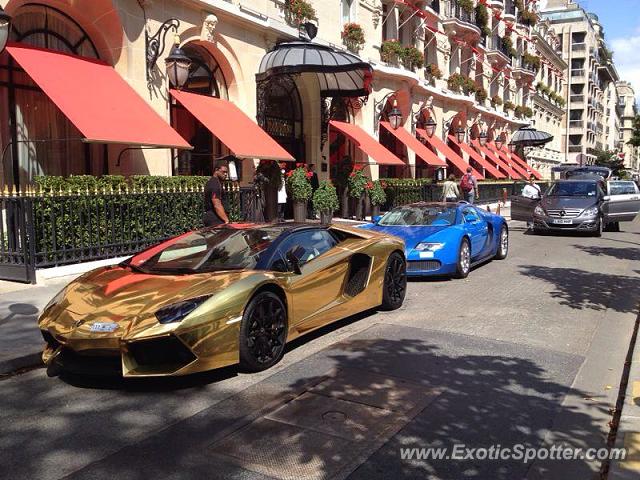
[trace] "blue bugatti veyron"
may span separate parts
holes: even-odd
[[[407,274],[411,276],[443,275],[465,278],[473,266],[493,258],[503,259],[507,257],[509,245],[509,232],[506,220],[502,216],[491,213],[465,202],[432,203],[427,201],[397,207],[380,217],[374,217],[371,224],[361,225],[361,228],[374,230],[396,236],[404,239],[407,264]]]

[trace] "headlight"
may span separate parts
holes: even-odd
[[[63,299],[66,293],[67,288],[66,286],[56,294],[48,303],[45,307],[44,306],[43,312],[56,305]]]
[[[544,216],[546,215],[546,213],[544,209],[539,205],[535,207],[534,212],[535,215]]]
[[[429,251],[434,252],[443,248],[446,245],[443,243],[436,243],[422,242],[418,244],[417,244],[415,248],[415,250],[422,251]]]
[[[580,215],[580,216],[589,217],[597,216],[599,212],[599,208],[597,206],[593,206],[584,210]]]
[[[189,300],[173,304],[158,310],[155,314],[156,317],[161,324],[167,324],[181,321],[189,314],[212,296],[209,295],[207,296],[197,297]]]

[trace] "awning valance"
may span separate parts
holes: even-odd
[[[382,145],[361,128],[352,124],[331,120],[330,125],[349,137],[355,144],[355,146],[372,159],[379,165],[393,165],[406,166],[406,163],[401,160]]]
[[[471,142],[477,149],[484,154],[486,158],[494,164],[500,167],[510,178],[514,179],[518,179],[520,176],[517,171],[513,170],[508,163],[502,160],[495,154],[491,150],[486,147],[481,146],[480,141],[476,139]]]
[[[128,85],[111,66],[103,62],[54,51],[15,44],[6,47],[8,52],[59,109],[80,132],[86,142],[101,143],[113,143],[172,148],[190,148],[189,144]]]
[[[543,178],[543,176],[536,170],[524,160],[517,155],[516,153],[510,152],[509,154],[510,158],[514,161],[514,163],[518,164],[532,174],[539,180]]]
[[[295,161],[293,157],[270,136],[236,106],[229,101],[209,96],[179,91],[171,89],[170,94],[179,102],[194,116],[215,136],[239,158],[253,158],[284,161]]]
[[[430,166],[439,167],[447,167],[446,163],[424,145],[415,137],[401,127],[394,130],[388,122],[383,121],[379,124],[392,134],[410,150],[414,152],[416,156],[420,158]]]
[[[425,129],[416,128],[416,133],[430,145],[446,157],[447,159],[455,168],[461,174],[465,174],[467,169],[470,165],[466,162],[447,145],[435,135],[431,137],[429,137]],[[473,175],[478,179],[484,179],[484,177],[481,173],[474,169],[472,169]]]
[[[510,168],[516,172],[523,178],[528,179],[530,173],[525,169],[524,169],[516,162],[512,161],[504,150],[498,149],[494,142],[490,142],[486,145],[492,149],[492,153],[496,155],[504,162],[508,164]]]
[[[307,73],[315,73],[318,79],[321,94],[327,96],[344,96],[348,97],[365,96],[369,94],[371,89],[372,71],[371,65],[353,54],[336,50],[330,47],[310,42],[297,41],[278,44],[263,57],[256,78],[258,82],[267,80],[273,76],[283,74],[289,75]]]
[[[503,179],[507,176],[501,172],[488,161],[486,160],[477,152],[469,145],[463,142],[458,142],[456,137],[450,134],[448,137],[451,142],[459,147],[463,151],[467,153],[470,157],[472,159],[480,165],[481,165],[487,174],[494,178],[499,179]]]

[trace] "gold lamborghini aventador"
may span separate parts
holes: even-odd
[[[333,225],[268,224],[216,227],[189,232],[150,248],[115,266],[99,268],[76,279],[50,301],[39,318],[39,326],[46,343],[43,359],[52,374],[59,371],[90,373],[114,372],[127,377],[184,375],[239,363],[244,370],[260,372],[281,360],[286,342],[329,323],[372,308],[395,309],[401,306],[407,289],[403,240],[374,232]]]

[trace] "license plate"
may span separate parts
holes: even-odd
[[[554,219],[552,222],[555,224],[572,224],[572,220],[570,219]]]
[[[429,259],[434,258],[434,252],[420,252],[419,254],[419,258],[424,259]]]
[[[118,324],[113,322],[94,322],[90,327],[90,331],[93,332],[113,332],[118,328]]]

